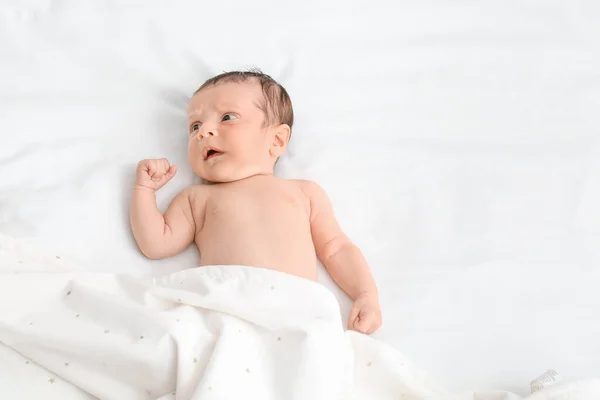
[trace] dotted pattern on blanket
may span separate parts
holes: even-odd
[[[51,385],[57,384],[61,382],[61,379],[55,376],[45,377],[47,383]],[[72,300],[75,294],[74,289],[64,290],[64,296],[70,300]],[[73,368],[70,361],[65,360],[63,363],[63,368]],[[99,328],[102,329],[104,334],[110,334],[110,329],[106,328]],[[33,321],[27,322],[27,326],[33,327],[35,325]],[[26,365],[32,365],[32,361],[28,359],[24,361]],[[103,360],[101,362],[102,367],[107,368],[108,364]],[[73,317],[80,320],[81,314],[74,314]],[[150,397],[152,397],[152,393],[150,390],[146,390],[146,394]],[[143,340],[145,336],[140,334],[138,339]],[[198,359],[194,358],[194,363],[196,363]],[[57,256],[57,259],[61,258]],[[172,395],[175,396],[175,393]],[[176,320],[179,321],[179,319]]]

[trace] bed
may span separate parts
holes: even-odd
[[[198,180],[186,165],[185,107],[190,95],[207,78],[225,70],[258,67],[281,82],[291,95],[297,118],[288,153],[276,166],[279,177],[314,179],[328,191],[342,226],[365,254],[380,288],[384,322],[375,338],[392,346],[452,390],[504,390],[527,394],[530,380],[547,369],[557,370],[565,381],[600,377],[600,264],[600,45],[600,5],[592,0],[475,2],[469,1],[316,1],[146,2],[28,0],[3,2],[0,7],[0,228],[2,254],[94,271],[153,277],[195,265],[199,256],[193,248],[169,260],[149,261],[138,252],[128,226],[128,202],[136,163],[141,158],[164,157],[181,166],[177,178],[158,193],[161,208],[182,188]],[[350,304],[322,270],[319,279],[337,295],[344,317]],[[0,389],[19,370],[3,365]]]

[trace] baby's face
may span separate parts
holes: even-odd
[[[265,127],[265,115],[258,106],[263,97],[262,89],[257,82],[250,81],[239,83],[232,82],[220,83],[203,89],[194,95],[188,106],[188,127],[189,131],[188,160],[194,172],[206,180],[212,182],[231,182],[261,173],[272,173],[274,160],[270,152],[272,141],[269,127]]]

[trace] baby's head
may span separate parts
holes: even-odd
[[[269,76],[257,70],[246,72],[237,71],[224,73],[209,79],[195,92],[188,106],[188,125],[189,133],[188,160],[194,172],[209,182],[231,182],[259,174],[272,174],[276,161],[285,152],[291,133],[294,117],[290,98],[286,90]]]

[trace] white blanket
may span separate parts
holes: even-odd
[[[156,278],[133,278],[123,275],[83,272],[23,272],[23,265],[9,267],[4,256],[0,279],[0,341],[10,348],[0,348],[0,391],[2,398],[87,399],[274,399],[294,400],[371,399],[499,400],[520,398],[508,393],[478,393],[450,394],[395,350],[366,336],[343,330],[337,299],[323,285],[279,272],[243,266],[215,266],[194,268]],[[600,397],[600,381],[589,381],[539,391],[530,399],[591,399]]]

